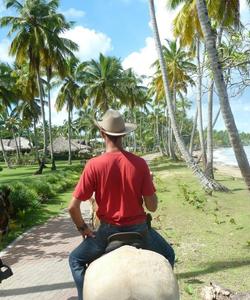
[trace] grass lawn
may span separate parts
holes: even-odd
[[[10,231],[7,237],[4,237],[3,241],[0,242],[0,251],[4,248],[17,237],[24,232],[30,228],[36,225],[42,224],[48,220],[49,218],[54,217],[61,213],[67,206],[71,198],[72,192],[72,188],[65,192],[57,195],[56,197],[47,201],[38,208],[25,212],[22,216],[22,213],[19,215],[18,220],[10,222]],[[36,170],[37,170],[37,166],[33,166],[17,167],[13,169],[8,169],[3,166],[3,170],[0,174],[0,184],[7,184],[15,182],[20,182],[24,183],[38,180],[49,175],[62,171],[65,167],[69,167],[68,163],[64,161],[56,161],[57,171],[50,171],[50,165],[44,169],[43,175],[33,175]],[[79,164],[79,161],[73,161],[72,166]]]
[[[0,184],[7,184],[13,181],[15,181],[24,182],[28,180],[38,179],[45,176],[53,173],[50,168],[52,166],[49,164],[47,165],[47,169],[45,167],[42,175],[34,175],[35,171],[38,170],[38,166],[34,165],[30,166],[14,167],[13,169],[9,169],[2,163],[0,163],[0,166],[3,167],[3,171],[0,172]],[[57,170],[59,170],[59,171],[64,168],[69,166],[67,161],[56,161]],[[73,166],[80,163],[77,159],[76,161],[71,161]]]
[[[151,164],[151,168],[154,173],[160,205],[158,210],[153,215],[153,226],[161,232],[169,242],[173,243],[177,261],[175,271],[179,282],[181,293],[181,298],[185,300],[194,299],[199,299],[200,288],[212,281],[237,291],[250,291],[250,196],[242,179],[222,176],[216,173],[216,179],[231,189],[232,193],[215,193],[211,196],[206,195],[200,188],[196,179],[183,163],[175,163],[162,158]]]
[[[159,209],[153,215],[153,226],[160,231],[173,246],[176,253],[176,261],[175,272],[179,282],[182,300],[200,299],[199,292],[204,285],[208,285],[210,281],[214,281],[226,287],[239,291],[245,291],[250,290],[250,196],[242,179],[222,176],[216,173],[216,179],[231,189],[232,193],[215,193],[211,196],[205,194],[200,187],[198,181],[182,162],[174,162],[161,158],[151,162],[151,169],[154,173],[159,201]],[[66,207],[71,195],[71,190],[53,199],[36,210],[31,212],[24,217],[22,222],[18,224],[12,223],[8,238],[0,246],[0,250],[18,235],[34,225],[43,223],[49,218],[57,215]],[[32,175],[37,167],[22,167],[11,170],[4,169],[0,174],[0,184],[15,181],[29,181],[38,178]],[[67,162],[57,162],[58,169],[67,166]],[[52,173],[48,167],[41,176],[45,176]]]

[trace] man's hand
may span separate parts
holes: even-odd
[[[95,236],[94,232],[85,224],[84,223],[84,228],[78,227],[78,231],[80,232],[83,237],[83,238],[92,237],[94,238]]]
[[[81,201],[73,197],[68,207],[70,215],[78,230],[84,238],[89,237],[94,237],[94,233],[93,232],[83,220],[80,208]]]
[[[95,235],[93,231],[89,228],[88,229],[81,233],[84,238],[90,237],[95,238]]]

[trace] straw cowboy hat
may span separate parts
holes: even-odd
[[[137,128],[136,124],[129,123],[125,123],[123,118],[119,112],[120,111],[112,110],[114,109],[110,109],[108,110],[107,110],[103,116],[103,117],[102,121],[100,121],[94,120],[95,123],[100,130],[108,135],[115,136],[120,136],[125,135],[133,131]]]

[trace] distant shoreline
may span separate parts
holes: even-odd
[[[239,167],[234,164],[224,163],[220,161],[214,161],[213,163],[214,167],[218,173],[225,175],[228,175],[233,177],[242,178],[241,172],[239,168]],[[193,157],[196,159],[200,157],[200,153],[202,153],[198,150],[194,151],[193,152]],[[220,149],[224,149],[222,148],[217,148],[216,150]]]

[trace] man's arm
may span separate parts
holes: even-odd
[[[151,196],[143,196],[144,202],[146,207],[149,211],[154,212],[157,210],[158,203],[158,199],[156,194],[155,193]]]
[[[68,210],[71,217],[76,226],[81,233],[83,237],[90,236],[92,236],[93,238],[94,235],[92,231],[87,225],[84,221],[84,220],[81,213],[80,207],[81,201],[74,197],[73,197],[70,203],[69,202]]]

